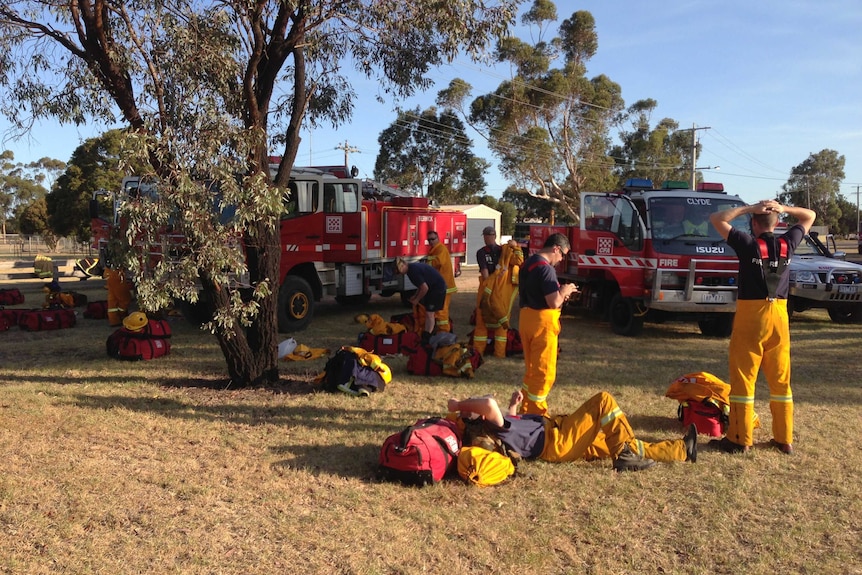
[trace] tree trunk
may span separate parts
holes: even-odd
[[[245,237],[247,262],[252,286],[256,285],[263,278],[269,278],[273,282],[271,293],[260,302],[260,311],[252,324],[246,328],[238,324],[230,332],[217,331],[216,336],[225,359],[232,386],[243,387],[273,384],[278,382],[277,329],[278,273],[280,256],[278,226],[270,226],[259,222]],[[213,304],[213,309],[224,309],[229,305],[230,294],[220,286],[204,281],[204,290]],[[276,246],[275,250],[268,250],[265,246]]]

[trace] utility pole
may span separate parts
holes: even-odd
[[[860,227],[860,188],[862,186],[856,185],[857,207],[857,231],[856,229],[857,235],[857,241],[862,242],[862,238],[860,238],[860,234],[862,234],[862,227]]]
[[[691,156],[691,169],[690,182],[692,190],[696,189],[696,173],[697,151],[697,143],[696,132],[699,130],[706,130],[711,128],[709,127],[697,127],[694,123],[691,129],[692,133]],[[678,131],[687,131],[690,129],[682,129]]]
[[[358,147],[350,146],[346,139],[345,142],[334,148],[337,150],[344,150],[344,163],[345,169],[349,170],[348,155],[350,153],[361,153]]]

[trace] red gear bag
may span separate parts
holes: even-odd
[[[457,459],[461,446],[461,440],[455,423],[447,419],[436,417],[421,420],[397,433],[390,435],[385,441],[380,452],[378,474],[383,480],[398,481],[404,484],[421,486],[439,482],[449,473],[456,469]]]

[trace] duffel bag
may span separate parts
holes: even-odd
[[[70,328],[76,325],[76,315],[73,309],[63,308],[55,308],[57,309],[29,310],[21,313],[19,317],[18,324],[20,328],[29,331],[37,331],[54,330]]]
[[[100,300],[98,301],[93,301],[88,303],[83,314],[84,317],[90,319],[105,319],[107,316],[107,300]]]
[[[455,423],[446,419],[437,417],[418,420],[415,424],[389,436],[384,442],[379,455],[378,475],[381,479],[400,482],[404,484],[421,486],[439,482],[448,474],[456,470],[457,460],[461,447],[461,443]]]
[[[379,335],[375,335],[368,332],[360,333],[358,339],[358,347],[381,356],[386,355],[395,355],[402,354],[402,347],[416,347],[420,342],[420,334],[408,331],[390,335],[385,334]]]
[[[4,288],[0,290],[0,305],[15,305],[24,303],[25,299],[19,288]]]
[[[149,360],[168,355],[170,351],[170,339],[159,337],[142,337],[140,333],[130,331],[125,328],[119,328],[109,336],[106,342],[106,349],[108,356],[118,359],[130,361]]]

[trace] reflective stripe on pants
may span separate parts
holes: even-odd
[[[663,441],[654,443],[644,442],[635,438],[634,433],[626,417],[613,397],[608,392],[601,392],[588,399],[575,413],[547,418],[545,426],[545,445],[540,458],[550,462],[563,462],[581,459],[611,459],[616,457],[627,444],[634,453],[661,462],[685,461],[687,455],[683,439]]]
[[[521,413],[528,413],[544,415],[548,413],[547,398],[555,381],[558,346],[558,336],[560,332],[560,309],[546,309],[538,310],[526,307],[520,309],[519,326],[525,362],[525,370],[522,387],[525,397],[521,407]]]
[[[726,435],[734,443],[749,446],[753,444],[753,429],[755,385],[758,374],[761,368],[770,390],[770,408],[772,415],[772,430],[774,439],[781,443],[793,443],[793,402],[790,384],[790,338],[786,299],[770,300],[738,300],[729,349],[730,393],[730,419]]]

